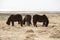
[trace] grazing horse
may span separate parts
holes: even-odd
[[[27,21],[27,25],[30,26],[31,22],[31,15],[26,15],[23,20],[23,22],[24,26]]]
[[[45,15],[41,15],[35,14],[33,17],[33,25],[37,27],[36,23],[37,25],[37,22],[43,22],[43,26],[47,27],[49,23],[48,17]]]
[[[10,21],[12,24],[12,26],[14,26],[14,22],[18,21],[18,24],[21,24],[22,27],[22,16],[19,14],[14,15],[12,14],[8,19],[6,23],[8,25],[10,25]]]

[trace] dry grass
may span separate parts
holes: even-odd
[[[49,19],[49,23],[48,27],[42,27],[42,26],[39,22],[37,25],[39,26],[37,27],[32,26],[34,25],[30,26],[24,25],[22,28],[21,26],[16,23],[18,22],[15,22],[15,26],[11,26],[10,24],[10,26],[6,25],[6,22],[9,16],[8,15],[6,16],[2,15],[0,19],[0,40],[60,40],[60,14],[45,14],[47,15]]]

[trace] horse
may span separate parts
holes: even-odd
[[[33,24],[36,28],[37,26],[37,22],[43,22],[43,26],[47,27],[49,23],[48,17],[45,15],[40,15],[36,14],[34,15],[33,16]]]
[[[20,23],[22,27],[22,16],[20,14],[12,15],[14,14],[10,15],[10,16],[7,21],[6,24],[9,25],[10,25],[11,22],[13,27],[14,26],[14,22],[16,22],[17,21],[19,25]]]
[[[27,21],[27,25],[30,26],[31,22],[31,15],[26,15],[23,20],[23,24],[24,26]]]

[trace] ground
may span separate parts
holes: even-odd
[[[9,16],[7,15],[8,16],[1,15],[0,18],[0,40],[60,40],[60,14],[46,14],[49,19],[49,23],[48,27],[44,27],[43,28],[42,23],[38,22],[37,26],[38,24],[38,27],[34,27],[33,25],[29,26],[25,25],[22,27],[21,26],[17,24],[17,23],[16,21],[14,26],[11,26],[10,24],[10,26],[6,24],[6,22]],[[39,15],[40,15],[40,14],[39,13]]]

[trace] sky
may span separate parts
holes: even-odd
[[[0,11],[60,11],[60,0],[0,0]]]

